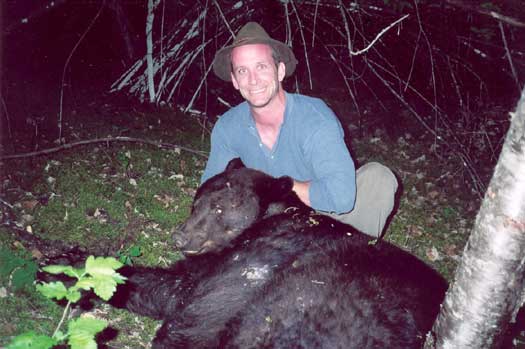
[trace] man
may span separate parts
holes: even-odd
[[[276,177],[286,175],[294,179],[294,190],[302,201],[313,208],[326,213],[372,236],[379,236],[392,209],[397,188],[397,180],[390,170],[378,163],[370,163],[360,168],[356,173],[353,161],[344,142],[343,128],[330,108],[319,99],[283,91],[282,80],[294,72],[297,61],[291,49],[283,43],[271,38],[259,24],[250,21],[240,30],[232,45],[223,48],[216,53],[213,68],[216,75],[223,80],[230,81],[246,101],[233,108],[220,117],[212,130],[210,155],[201,182],[222,171],[231,158],[239,157],[247,167],[255,168]]]

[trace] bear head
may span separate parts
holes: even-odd
[[[292,192],[293,180],[286,176],[275,178],[254,169],[246,168],[240,159],[236,158],[230,161],[225,170],[204,182],[195,195],[190,216],[184,224],[174,234],[175,245],[186,255],[196,255],[208,252],[219,252],[246,229],[262,218],[271,204],[281,200]]]

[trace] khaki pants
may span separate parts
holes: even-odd
[[[383,230],[387,219],[394,208],[395,200],[395,195],[398,187],[398,183],[397,179],[390,169],[376,162],[370,162],[357,169],[356,174],[356,202],[353,210],[348,213],[340,214],[327,214],[330,216],[344,223],[349,224],[361,231],[374,237],[379,237]]]

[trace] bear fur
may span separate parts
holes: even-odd
[[[438,273],[414,256],[387,242],[374,245],[372,238],[347,225],[313,211],[301,203],[292,191],[292,180],[288,177],[274,178],[252,169],[245,168],[240,159],[231,160],[225,171],[208,180],[197,191],[189,219],[175,235],[175,244],[188,256],[168,269],[126,266],[119,271],[129,279],[124,285],[119,285],[111,303],[138,313],[164,320],[153,342],[154,348],[420,348],[437,315],[448,285]]]

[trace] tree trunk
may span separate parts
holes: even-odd
[[[153,27],[154,13],[155,7],[159,4],[160,0],[148,0],[148,12],[146,22],[146,35],[147,51],[146,55],[147,63],[147,70],[148,88],[150,103],[154,103],[156,96],[154,82],[154,75],[153,52],[153,44],[152,35]]]
[[[511,114],[511,124],[491,181],[486,193],[472,232],[455,275],[455,279],[448,292],[442,308],[433,328],[436,337],[427,339],[426,348],[495,348],[499,346],[504,332],[522,304],[521,298],[524,286],[525,266],[525,88],[516,112]]]

